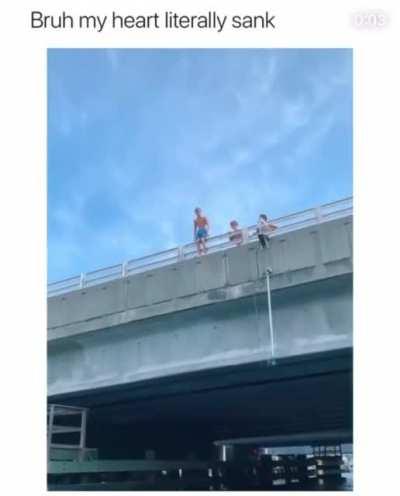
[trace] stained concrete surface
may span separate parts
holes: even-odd
[[[255,243],[141,273],[119,280],[50,298],[48,305],[48,395],[52,396],[106,387],[111,387],[168,376],[272,359],[266,300],[265,269],[269,265],[273,271],[271,280],[276,359],[307,354],[348,348],[352,346],[352,216],[339,219],[274,237],[268,250],[260,251]]]

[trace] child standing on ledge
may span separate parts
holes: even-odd
[[[269,232],[274,231],[278,227],[273,224],[268,222],[268,217],[264,214],[260,214],[258,222],[256,231],[258,236],[258,238],[263,249],[265,249],[268,245],[270,239],[268,235]]]
[[[209,231],[209,224],[208,220],[206,216],[202,215],[202,210],[198,207],[193,211],[195,212],[194,227],[194,240],[197,246],[197,250],[199,255],[206,254],[207,250],[206,243]]]
[[[238,245],[242,244],[243,240],[243,235],[242,231],[239,226],[239,224],[236,220],[232,220],[230,223],[231,230],[229,234],[229,240],[233,242],[237,245]]]

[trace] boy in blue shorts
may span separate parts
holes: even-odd
[[[207,252],[206,241],[208,237],[209,229],[209,223],[207,217],[202,214],[202,210],[198,207],[193,211],[195,212],[194,227],[194,240],[197,246],[197,250],[199,255],[205,254]]]

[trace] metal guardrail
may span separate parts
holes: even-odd
[[[125,277],[133,274],[172,264],[197,256],[196,243],[190,243],[185,245],[146,256],[129,260],[123,263],[81,274],[70,278],[48,284],[48,297],[61,294]],[[270,237],[320,223],[350,215],[353,211],[353,198],[349,197],[340,200],[271,220],[278,227],[277,231],[272,232]],[[229,240],[229,232],[220,235],[211,237],[207,240],[208,253],[214,253],[235,246],[234,242]],[[256,240],[256,225],[242,229],[245,244]]]

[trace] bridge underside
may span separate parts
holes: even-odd
[[[212,453],[214,440],[261,436],[294,436],[299,442],[302,433],[309,439],[315,437],[315,443],[322,442],[325,435],[339,442],[351,442],[352,422],[352,350],[347,348],[338,350],[280,359],[274,364],[268,361],[219,368],[172,376],[106,388],[101,388],[50,397],[49,402],[87,406],[91,409],[88,428],[88,447],[98,447],[101,458],[122,458],[143,457],[145,449],[155,449],[158,458],[183,458],[194,452],[198,458],[209,457]]]

